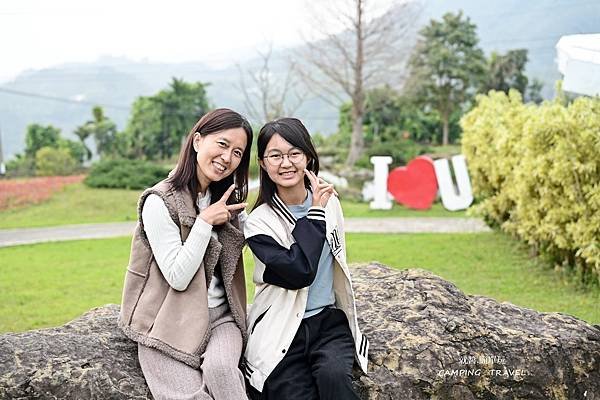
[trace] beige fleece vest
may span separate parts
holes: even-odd
[[[142,193],[138,205],[138,221],[132,240],[130,259],[125,278],[119,325],[129,338],[146,346],[155,348],[195,368],[200,367],[202,355],[210,337],[208,305],[208,289],[215,267],[219,264],[228,304],[234,319],[241,331],[245,345],[247,339],[246,324],[246,296],[243,260],[241,253],[244,242],[243,234],[238,228],[236,221],[212,228],[218,234],[218,240],[211,238],[203,260],[196,274],[185,291],[177,291],[171,288],[163,276],[156,262],[144,231],[141,214],[144,203],[148,195],[155,194],[162,198],[174,222],[180,229],[182,243],[187,238],[196,218],[192,195],[187,191],[176,191],[169,182],[163,181]]]

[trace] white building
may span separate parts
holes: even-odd
[[[563,90],[583,95],[594,96],[600,95],[600,34],[582,34],[580,35],[570,35],[561,37],[556,45],[558,68],[563,75]]]

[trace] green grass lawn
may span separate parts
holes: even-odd
[[[51,226],[61,225],[127,221],[136,219],[137,209],[137,201],[142,191],[115,189],[92,189],[81,183],[66,186],[63,190],[56,193],[48,200],[40,204],[0,211],[0,229]]]
[[[137,203],[141,191],[133,190],[109,189],[98,189],[90,188],[81,183],[67,186],[62,191],[58,192],[45,202],[38,204],[8,210],[0,211],[0,229],[53,226],[75,224],[81,224],[130,221],[136,219]],[[424,211],[411,210],[397,204],[389,211],[381,210],[370,210],[367,203],[348,201],[342,201],[345,217],[465,217],[465,211],[454,212],[446,211],[440,203],[435,203],[430,210]],[[249,205],[248,210],[253,206],[258,193],[250,192],[248,200]]]
[[[577,290],[553,272],[542,267],[527,257],[527,252],[517,242],[500,233],[478,234],[415,234],[405,235],[347,234],[349,262],[377,261],[399,268],[417,267],[429,270],[453,282],[467,293],[484,295],[541,311],[558,311],[568,313],[593,323],[600,323],[600,292]],[[4,248],[0,249],[0,332],[25,330],[63,324],[91,308],[108,303],[119,303],[126,264],[130,247],[130,238],[109,239],[52,243]],[[246,249],[245,254],[249,300],[254,293],[251,281],[252,263],[250,252]]]

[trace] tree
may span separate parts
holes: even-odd
[[[436,111],[425,112],[419,104],[412,98],[402,94],[387,85],[370,90],[366,93],[365,110],[363,121],[363,128],[366,148],[370,147],[373,143],[378,142],[382,143],[387,141],[407,138],[422,143],[430,143],[436,140],[436,129],[440,124],[439,116]],[[350,137],[351,125],[351,105],[347,103],[340,108],[340,118],[339,131],[342,136]],[[450,118],[450,138],[458,137],[458,129],[457,118]]]
[[[73,133],[79,138],[82,145],[84,147],[85,157],[86,161],[91,159],[93,155],[91,149],[87,146],[86,141],[92,134],[92,130],[87,127],[87,123],[83,125],[78,127],[77,127]]]
[[[398,79],[406,59],[403,40],[417,11],[412,4],[403,3],[379,16],[369,0],[339,0],[319,4],[319,10],[312,15],[319,38],[315,40],[307,40],[305,50],[301,51],[297,58],[305,64],[301,70],[303,78],[314,92],[327,99],[336,99],[338,103],[350,99],[351,107],[352,133],[350,147],[345,166],[352,167],[364,151],[363,122],[365,107],[365,92],[370,88]]]
[[[206,96],[205,85],[201,83],[187,83],[179,79],[173,78],[169,89],[161,91],[153,100],[159,103],[161,111],[161,120],[163,135],[169,146],[163,146],[160,148],[161,152],[161,158],[167,158],[174,154],[178,153],[182,141],[186,136],[189,131],[201,116],[207,112],[209,107]]]
[[[442,144],[447,145],[449,141],[449,126],[452,115],[464,105],[472,96],[480,83],[485,71],[485,59],[482,51],[478,46],[478,39],[475,25],[471,23],[469,18],[464,18],[460,11],[458,14],[447,13],[442,17],[442,21],[433,20],[420,31],[420,37],[410,60],[411,72],[407,89],[409,93],[420,98],[423,105],[439,112],[442,124]]]
[[[140,157],[144,156],[150,159],[160,158],[164,159],[178,153],[182,141],[199,118],[208,111],[209,107],[204,84],[199,82],[195,83],[188,83],[174,77],[168,88],[161,91],[154,96],[138,97],[134,103],[131,118],[126,129],[127,141],[119,137],[119,141],[126,141],[130,147],[127,152],[131,156]]]
[[[57,149],[63,149],[67,150],[72,157],[76,162],[79,167],[82,164],[86,156],[86,149],[84,145],[78,141],[61,138],[59,138]]]
[[[69,156],[69,167],[69,171],[74,170],[82,164],[86,151],[84,146],[77,141],[61,138],[61,130],[51,125],[43,126],[39,124],[30,124],[27,128],[25,140],[26,143],[24,155],[20,154],[15,155],[14,159],[7,163],[8,174],[11,176],[29,176],[34,174],[40,174],[47,175],[53,168],[46,168],[47,163],[40,167],[38,163],[37,153],[42,149],[46,149],[42,154],[41,161],[46,162],[49,158],[53,160],[66,154]],[[37,172],[42,167],[43,172]],[[58,153],[54,150],[60,150]]]
[[[543,82],[535,77],[527,87],[527,91],[524,96],[524,102],[532,102],[536,104],[540,104],[544,100],[541,93],[543,86]]]
[[[485,79],[481,87],[481,92],[487,93],[491,90],[503,91],[507,95],[510,89],[517,89],[523,96],[526,102],[533,102],[538,104],[542,102],[541,90],[544,83],[535,77],[531,83],[525,73],[526,64],[528,60],[528,52],[525,48],[517,50],[510,50],[503,55],[493,52],[488,61],[488,65]]]
[[[86,151],[86,159],[91,159],[92,155],[91,151],[84,142],[89,137],[93,137],[96,144],[96,150],[98,154],[101,157],[114,153],[117,134],[117,128],[115,123],[105,116],[102,107],[96,105],[92,110],[93,119],[76,128],[75,133],[79,138]]]
[[[526,49],[519,49],[517,50],[510,50],[504,55],[492,52],[489,59],[486,75],[481,88],[482,93],[486,93],[492,90],[502,91],[506,93],[512,88],[517,89],[520,93],[524,94],[528,86],[528,79],[524,72],[528,58]]]
[[[161,116],[161,111],[157,102],[152,101],[151,97],[138,97],[135,101],[132,106],[131,116],[124,135],[125,151],[126,157],[131,158],[141,159],[145,157],[151,159],[161,152],[158,150],[159,140],[156,138],[162,133]]]
[[[294,115],[303,102],[306,95],[298,81],[300,77],[297,68],[297,63],[292,60],[286,60],[285,73],[277,74],[273,72],[272,48],[270,45],[265,52],[258,52],[261,63],[260,67],[254,70],[244,69],[239,65],[237,66],[240,74],[240,80],[239,87],[244,96],[244,105],[251,120],[261,125],[280,117]],[[250,78],[248,83],[246,76]]]
[[[35,123],[28,125],[25,140],[25,153],[26,157],[34,158],[37,151],[43,147],[50,147],[57,148],[60,136],[60,129],[56,128],[51,125],[43,126]]]

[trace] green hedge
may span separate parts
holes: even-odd
[[[163,179],[167,177],[170,169],[166,167],[145,161],[135,160],[106,160],[94,164],[84,182],[87,186],[99,188],[145,189],[152,186]]]
[[[474,209],[489,222],[522,239],[552,259],[558,266],[575,268],[585,280],[600,281],[600,98],[578,98],[567,107],[559,100],[538,105],[524,104],[518,91],[511,91],[508,96],[500,91],[477,97],[477,106],[462,118],[461,123],[463,129],[462,150],[467,160],[475,196],[478,202]]]
[[[35,154],[35,174],[38,176],[64,176],[73,174],[78,171],[80,165],[66,148],[55,148],[46,146],[39,149]]]

